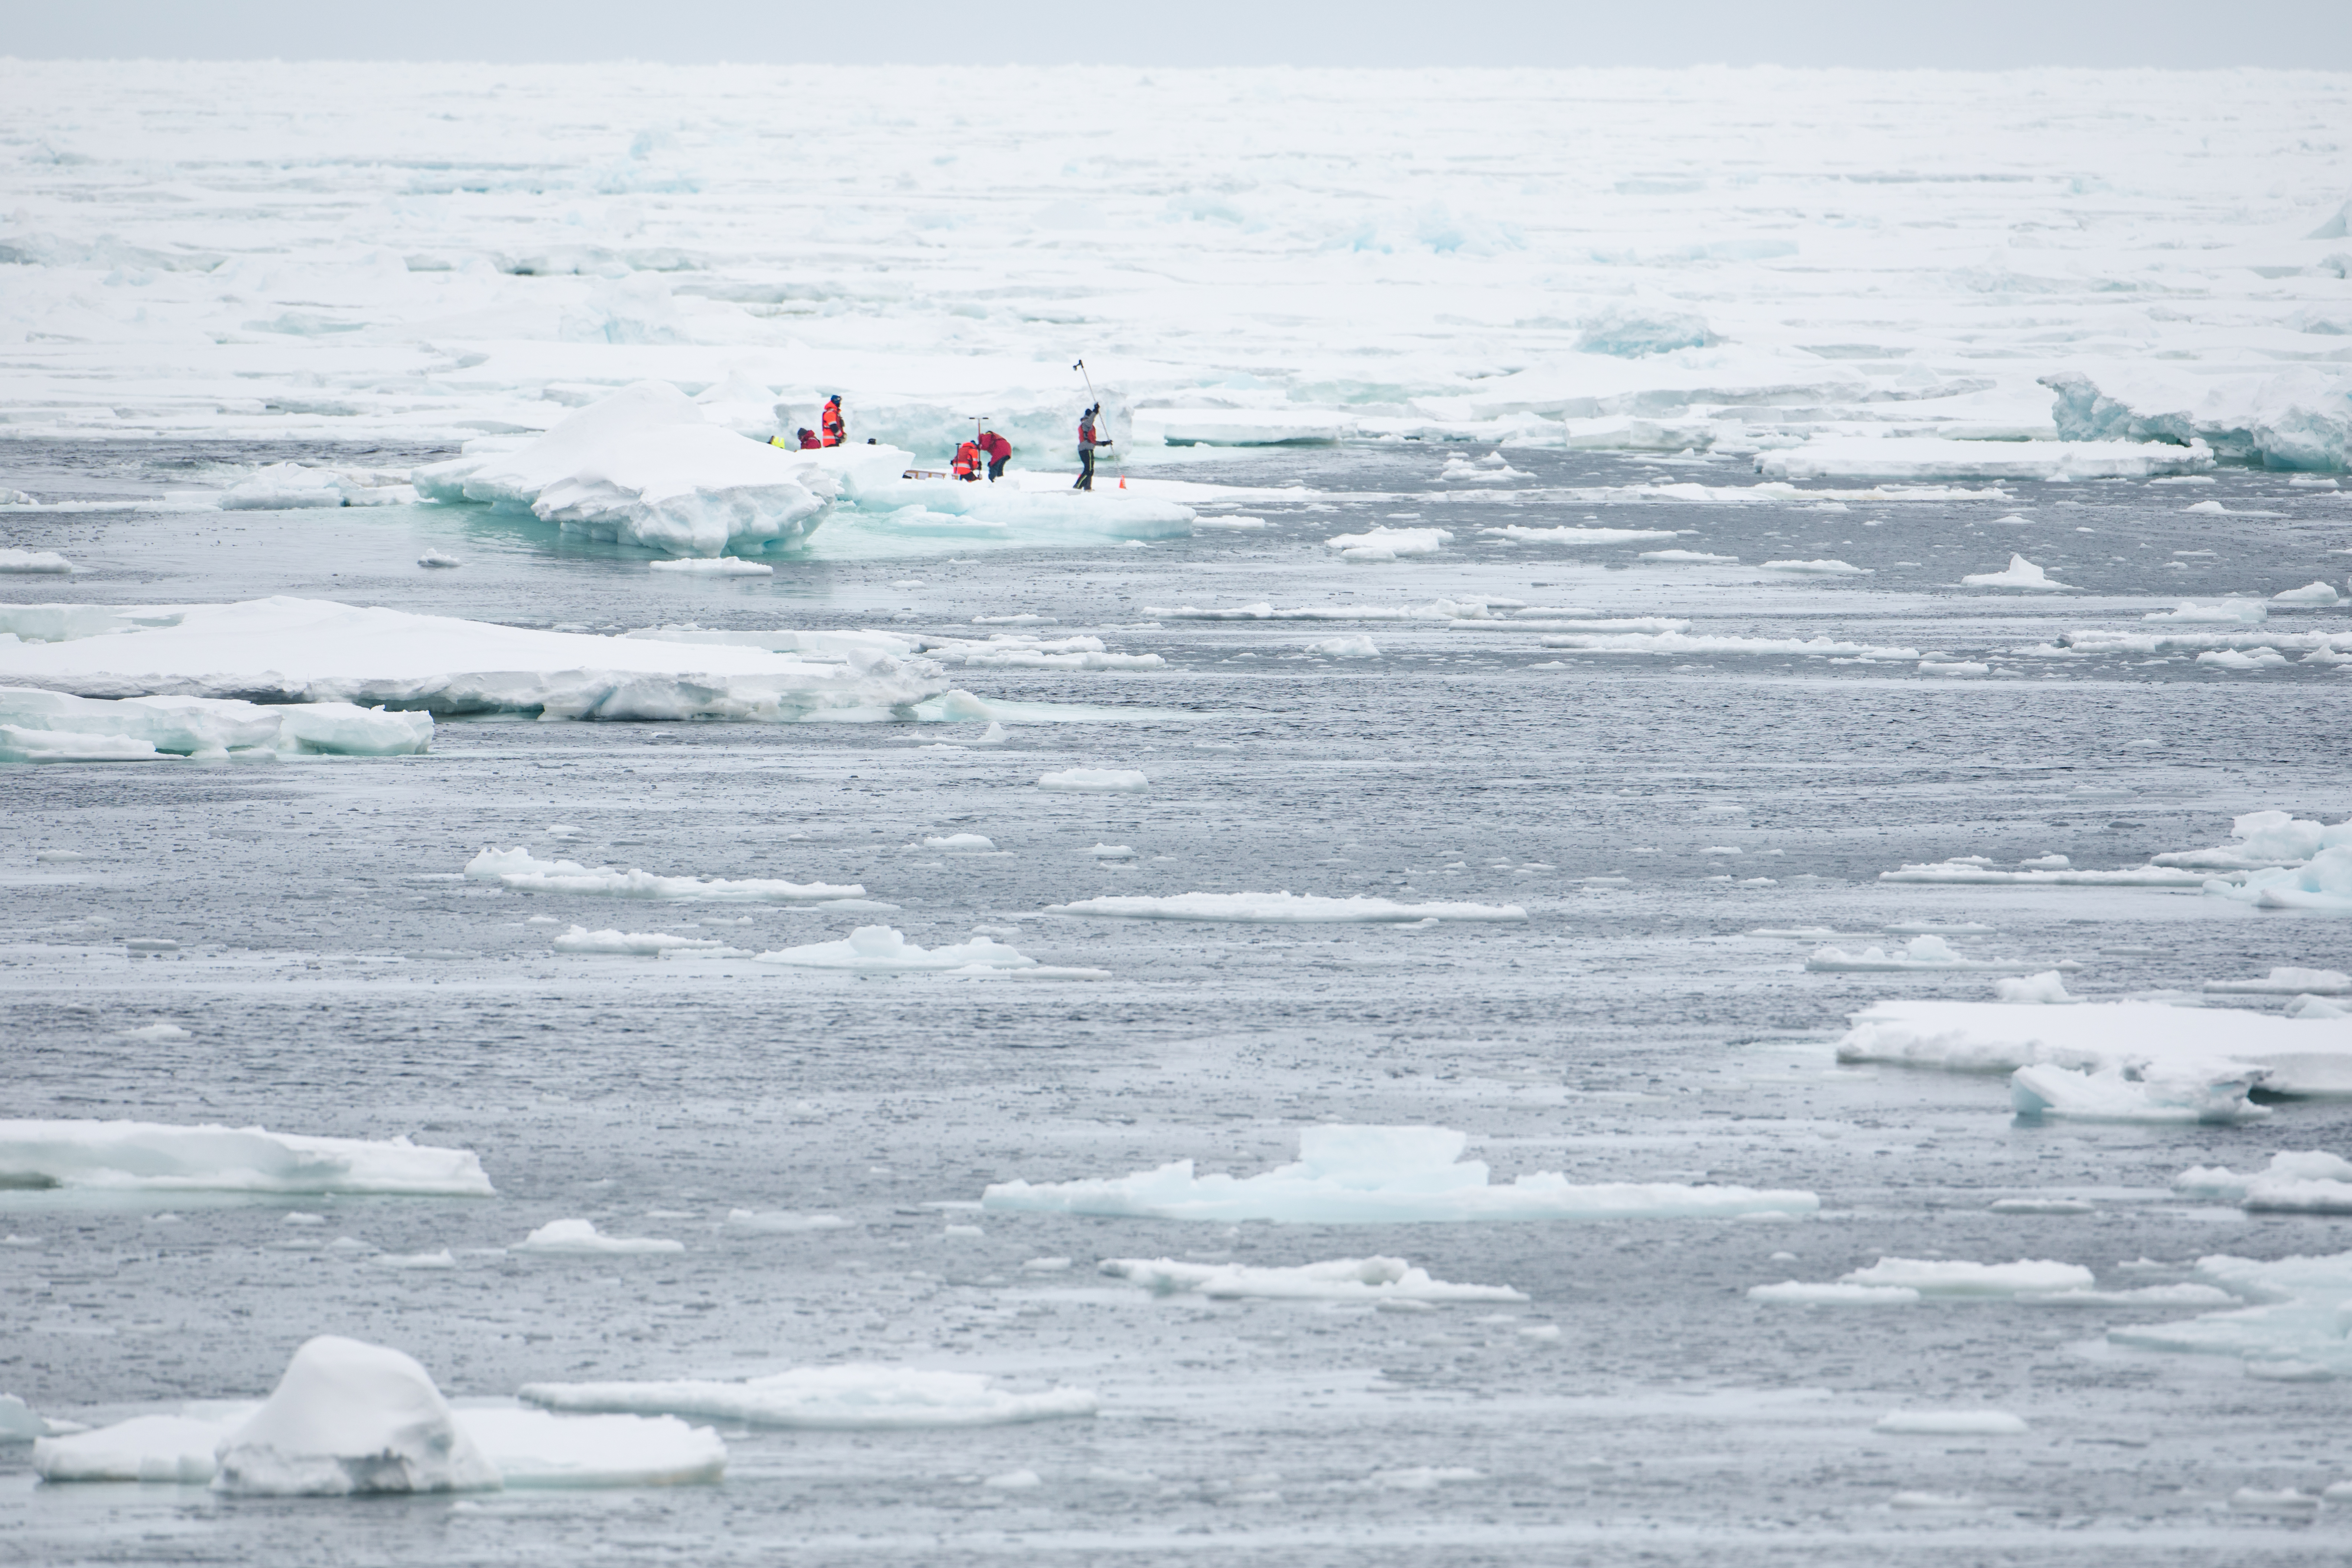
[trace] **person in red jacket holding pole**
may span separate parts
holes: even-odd
[[[1013,451],[1011,444],[1000,434],[992,430],[981,432],[977,445],[988,456],[987,477],[992,483],[999,479]]]
[[[1094,475],[1096,452],[1098,447],[1109,446],[1111,441],[1097,437],[1098,402],[1087,408],[1082,416],[1078,427],[1078,453],[1083,471],[1072,488],[1091,492]]]

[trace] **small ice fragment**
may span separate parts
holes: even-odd
[[[1076,767],[1042,774],[1037,782],[1038,787],[1049,791],[1081,793],[1141,793],[1148,790],[1149,784],[1144,773],[1133,770]]]
[[[417,563],[425,568],[457,568],[462,565],[461,559],[436,550],[428,549],[425,553],[419,557]]]
[[[989,1477],[981,1483],[985,1486],[1009,1489],[1023,1489],[1035,1488],[1042,1484],[1041,1478],[1032,1469],[1021,1468]]]
[[[600,1234],[592,1221],[582,1218],[554,1220],[533,1230],[526,1239],[512,1246],[509,1250],[526,1254],[611,1256],[679,1253],[685,1250],[682,1243],[671,1239],[609,1237]]]
[[[1969,1436],[2019,1436],[2031,1430],[2027,1422],[2012,1414],[1993,1410],[1920,1410],[1890,1412],[1874,1424],[1874,1431],[1890,1434]]]

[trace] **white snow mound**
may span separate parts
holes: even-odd
[[[2012,553],[2008,567],[1999,572],[1969,574],[1960,579],[1962,585],[1980,587],[2008,588],[2032,591],[2074,591],[2072,586],[2049,578],[2043,568],[2029,561],[2021,554]]]
[[[523,510],[591,538],[641,546],[677,556],[719,557],[724,549],[799,543],[820,524],[840,493],[832,471],[815,458],[747,438],[709,422],[700,407],[667,382],[641,382],[571,416],[518,451],[463,458],[415,469],[413,479],[421,497],[437,502],[481,501],[503,510]]]
[[[319,1336],[301,1345],[262,1409],[221,1441],[215,1487],[239,1495],[317,1496],[490,1489],[501,1486],[502,1476],[461,1428],[425,1368],[401,1352],[335,1336]]]

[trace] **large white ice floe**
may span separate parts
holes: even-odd
[[[2222,1200],[2258,1212],[2352,1214],[2352,1162],[2322,1151],[2283,1152],[2274,1152],[2266,1170],[2242,1174],[2224,1167],[2191,1167],[2174,1179],[2174,1188],[2185,1196]]]
[[[320,468],[290,461],[266,465],[251,469],[218,496],[214,504],[223,510],[263,510],[413,504],[420,499],[417,490],[397,471],[346,468]]]
[[[2053,415],[2060,437],[2070,441],[2168,442],[2207,446],[2221,456],[2273,468],[2341,471],[2352,466],[2352,377],[2310,366],[2269,374],[2217,377],[2136,357],[2094,376],[2072,370],[2046,374],[2040,381],[2057,395]]]
[[[1462,1160],[1466,1135],[1444,1128],[1319,1126],[1301,1130],[1299,1161],[1244,1179],[1223,1173],[1198,1175],[1189,1158],[1123,1177],[1034,1184],[1024,1180],[990,1184],[981,1201],[988,1210],[1155,1217],[1199,1221],[1333,1224],[1565,1219],[1712,1218],[1811,1213],[1820,1206],[1813,1193],[1668,1184],[1572,1184],[1555,1172],[1524,1173],[1508,1185],[1490,1184],[1486,1163]]]
[[[2152,864],[2221,870],[2266,868],[2298,865],[2329,847],[2352,844],[2352,819],[2332,825],[2311,819],[2296,818],[2284,810],[2264,810],[2237,816],[2232,821],[2231,843],[2198,850],[2166,852],[2151,857]]]
[[[569,860],[543,861],[520,846],[509,850],[483,849],[466,864],[463,874],[467,879],[493,881],[509,889],[527,892],[601,896],[655,900],[696,900],[776,903],[804,903],[864,899],[864,888],[858,884],[797,883],[775,879],[708,879],[658,875],[635,868],[592,868]]]
[[[32,1455],[35,1472],[50,1482],[136,1481],[204,1485],[247,1494],[331,1496],[522,1488],[634,1487],[716,1481],[723,1475],[728,1451],[716,1432],[669,1417],[565,1416],[510,1405],[449,1406],[423,1368],[401,1352],[324,1335],[301,1346],[267,1404],[209,1405],[184,1414],[139,1416],[101,1428],[38,1441]]]
[[[1094,1415],[1100,1403],[1093,1391],[1068,1386],[1025,1394],[1002,1389],[984,1374],[861,1363],[799,1368],[743,1381],[704,1380],[530,1384],[518,1391],[524,1401],[560,1411],[664,1413],[782,1427],[839,1430],[972,1427]]]
[[[2021,1118],[2137,1123],[2230,1123],[2271,1115],[2268,1108],[2250,1103],[2246,1095],[2267,1075],[2261,1069],[2189,1066],[2179,1068],[2104,1068],[2090,1072],[2049,1065],[2021,1067],[2011,1076],[2011,1106]]]
[[[2220,994],[2340,995],[2352,992],[2352,975],[2343,971],[2275,965],[2263,977],[2234,980],[2209,980],[2203,983],[2203,991]]]
[[[69,560],[58,552],[32,551],[10,547],[0,549],[0,574],[28,574],[71,575],[74,569]]]
[[[443,502],[474,501],[531,513],[569,531],[684,556],[718,557],[724,549],[797,544],[818,526],[840,493],[834,471],[818,455],[784,450],[711,424],[694,402],[667,382],[642,382],[573,414],[517,451],[460,458],[415,469],[412,479],[424,499]]]
[[[2240,1009],[2179,1007],[2146,1001],[2085,1002],[2066,1006],[1896,999],[1877,1003],[1853,1016],[1851,1027],[1835,1046],[1837,1058],[1961,1071],[2014,1073],[2020,1068],[2046,1066],[2095,1074],[2110,1070],[2175,1083],[2206,1074],[2209,1084],[2255,1083],[2267,1093],[2293,1096],[2352,1095],[2352,1019],[2284,1016]]]
[[[2294,1380],[2352,1376],[2352,1338],[2347,1338],[2345,1304],[2352,1300],[2352,1252],[2316,1257],[2296,1256],[2267,1262],[2222,1255],[2199,1258],[2195,1271],[2200,1280],[2252,1304],[2234,1310],[2210,1312],[2186,1321],[2109,1329],[2110,1342],[2131,1348],[2228,1356],[2244,1361],[2251,1374]]]
[[[931,660],[856,650],[841,659],[804,658],[759,648],[530,629],[387,609],[281,596],[236,604],[159,606],[0,605],[0,681],[102,698],[178,695],[303,703],[354,703],[450,713],[514,712],[551,719],[677,720],[698,718],[781,721],[819,716],[886,717],[950,690],[944,673]]]
[[[414,1145],[404,1136],[383,1142],[279,1133],[256,1127],[183,1126],[122,1121],[0,1120],[0,1186],[72,1187],[158,1191],[206,1190],[254,1193],[490,1196],[494,1191],[475,1153],[465,1150]]]
[[[1930,864],[1906,864],[1895,870],[1880,872],[1878,879],[1885,882],[2024,887],[2129,887],[2170,888],[2202,887],[2207,878],[2185,868],[2156,865],[2112,869],[2083,868],[2005,869],[1982,864],[1979,858],[1969,857]]]
[[[1768,479],[1807,480],[1822,479],[2032,480],[2140,478],[2202,472],[2214,467],[2214,454],[2200,442],[2179,446],[2117,440],[2037,441],[1961,441],[1931,437],[1893,437],[1816,436],[1801,446],[1760,453],[1755,469]]]
[[[1858,952],[1824,945],[1807,958],[1804,967],[1810,972],[1898,972],[2018,971],[2034,968],[2031,963],[1979,959],[1955,950],[1942,935],[1924,934],[1916,936],[1892,952],[1873,944]]]
[[[1958,1299],[2012,1298],[2021,1294],[2089,1289],[2096,1282],[2093,1269],[2056,1261],[2023,1259],[2003,1265],[1938,1259],[1924,1260],[1881,1257],[1874,1265],[1850,1271],[1840,1278],[1843,1283],[1875,1288],[1906,1289],[1925,1297]]]
[[[565,1218],[549,1222],[534,1229],[525,1239],[508,1247],[510,1252],[554,1256],[627,1256],[675,1254],[684,1251],[683,1244],[669,1238],[610,1237],[598,1231],[593,1221],[583,1218]]]
[[[858,927],[848,938],[759,953],[758,961],[784,966],[870,973],[943,973],[968,976],[1004,976],[1056,979],[1108,978],[1105,971],[1047,966],[984,934],[976,934],[965,942],[928,949],[908,942],[901,932],[886,925]]]
[[[502,1477],[460,1426],[425,1368],[399,1351],[335,1336],[319,1336],[301,1345],[263,1407],[221,1439],[214,1484],[220,1490],[241,1495],[311,1496],[491,1489],[501,1486]]]
[[[240,700],[183,696],[154,696],[104,700],[33,689],[0,687],[0,762],[156,760],[175,757],[342,755],[383,756],[419,753],[428,750],[434,729],[431,714],[368,709],[342,702],[261,705]]]
[[[1434,555],[1454,538],[1451,531],[1436,528],[1395,528],[1377,526],[1361,532],[1334,536],[1325,542],[1329,548],[1339,551],[1342,560],[1361,563],[1393,562],[1402,558]]]
[[[1047,906],[1045,913],[1109,918],[1258,923],[1412,923],[1426,921],[1517,921],[1528,918],[1525,909],[1517,905],[1494,906],[1463,902],[1402,903],[1363,896],[1339,898],[1282,893],[1189,893],[1164,897],[1106,896]]]
[[[1167,1259],[1106,1259],[1099,1264],[1099,1272],[1139,1285],[1158,1295],[1197,1295],[1212,1299],[1314,1300],[1371,1302],[1406,1300],[1420,1302],[1505,1302],[1527,1300],[1526,1295],[1509,1287],[1454,1284],[1432,1279],[1424,1269],[1398,1258],[1376,1257],[1324,1261],[1292,1267],[1208,1264]]]
[[[1964,575],[1960,581],[1963,586],[2002,588],[2032,591],[2074,591],[2073,586],[2049,578],[2044,569],[2020,554],[2012,553],[2008,566],[2001,571]]]
[[[2252,904],[2261,909],[2298,910],[2321,913],[2352,913],[2352,844],[2337,843],[2319,851],[2301,866],[2249,872],[2241,882],[2215,879],[2203,884],[2206,893]]]

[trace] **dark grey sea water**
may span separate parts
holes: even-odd
[[[1429,452],[1375,448],[1221,457],[1184,478],[1314,487],[1317,500],[1240,507],[1268,528],[1139,546],[779,562],[772,580],[664,581],[634,556],[477,512],[47,511],[5,522],[5,543],[66,551],[86,575],[0,580],[5,601],[206,602],[285,593],[535,625],[970,628],[974,616],[1031,612],[1168,665],[1139,673],[961,671],[971,691],[1122,715],[1019,728],[994,748],[953,725],[444,723],[428,755],[390,760],[0,768],[0,1115],[198,1121],[451,1144],[478,1152],[496,1199],[255,1200],[0,1191],[0,1390],[79,1422],[266,1393],[299,1342],[335,1331],[406,1350],[454,1396],[504,1396],[527,1381],[746,1374],[839,1360],[901,1362],[1097,1389],[1098,1417],[962,1432],[727,1432],[731,1467],[718,1487],[362,1501],[229,1500],[192,1487],[38,1485],[23,1445],[0,1445],[0,1559],[33,1563],[2340,1563],[2352,1545],[2340,1507],[2305,1521],[2232,1512],[2231,1493],[2352,1479],[2344,1384],[2251,1380],[2235,1362],[2123,1352],[2104,1331],[2182,1310],[1944,1302],[1883,1310],[1767,1307],[1745,1289],[1900,1257],[2074,1261],[2129,1286],[2179,1279],[2201,1254],[2272,1258],[2352,1249],[2342,1219],[2248,1216],[2175,1198],[2180,1169],[2352,1144],[2352,1113],[2310,1101],[2241,1128],[2018,1124],[2002,1079],[1838,1067],[1829,1049],[1852,1011],[1884,996],[1990,997],[1987,976],[1804,973],[1808,943],[1747,937],[1751,929],[1980,921],[1987,953],[2081,967],[2067,987],[2095,999],[2350,957],[2352,925],[2177,891],[1888,886],[1879,871],[1958,854],[2116,866],[2222,840],[2238,812],[2345,817],[2352,674],[2323,663],[2238,673],[2183,656],[2018,657],[2078,626],[2126,627],[2178,598],[2271,593],[2352,571],[2352,504],[2243,470],[2210,485],[2015,485],[2011,501],[1707,505],[1471,500],[1443,492]],[[970,1214],[986,1183],[1117,1175],[1181,1158],[1244,1174],[1291,1158],[1299,1128],[1328,1121],[1457,1127],[1496,1172],[1812,1189],[1823,1211],[1806,1221],[1289,1226]],[[1603,654],[1543,649],[1538,634],[1412,623],[1197,622],[1150,616],[1153,605],[1412,604],[1472,595],[1690,620],[1694,635],[1848,640],[1981,659],[1982,677],[1779,653]],[[832,939],[871,919],[930,947],[985,924],[1038,960],[1110,971],[1090,984],[847,977],[726,960],[557,957],[562,925],[717,933],[758,949]],[[1090,1271],[1105,1257],[1301,1263],[1383,1253],[1530,1300],[1423,1312],[1157,1298]],[[886,915],[526,895],[450,879],[479,848],[512,847],[673,874],[860,882]],[[1271,890],[1521,903],[1526,923],[1281,927],[1067,919],[1041,910],[1099,893]],[[154,499],[199,464],[321,453],[89,446],[10,449],[0,481],[52,500]],[[537,1259],[496,1250],[559,1216],[687,1243],[676,1257]],[[1513,452],[1541,487],[1745,479],[1732,467]],[[1871,1427],[1890,1408],[1980,1405],[2026,1417],[2025,1437],[1888,1436]],[[1376,522],[1453,530],[1438,557],[1347,566],[1320,541]],[[1662,543],[1741,559],[1842,559],[1868,575],[1759,582],[1753,570],[1641,563]],[[1599,549],[1499,542],[1476,529],[1585,521],[1690,534]],[[2016,550],[2084,593],[2033,598],[1954,587]],[[1037,775],[1074,764],[1144,770],[1147,795],[1051,795]],[[732,1207],[835,1213],[846,1228],[766,1237],[724,1227]],[[346,1235],[386,1254],[455,1248],[453,1271],[397,1271],[322,1244]],[[2090,1198],[2087,1215],[1993,1215],[1992,1200],[2027,1194]],[[984,833],[1003,855],[961,858],[919,847],[945,832]],[[2352,631],[2341,609],[2274,612],[2275,631]],[[1305,653],[1336,635],[1369,635],[1377,658]],[[139,1043],[120,1031],[163,1020],[191,1037]],[[413,566],[426,545],[465,557],[455,573]]]

